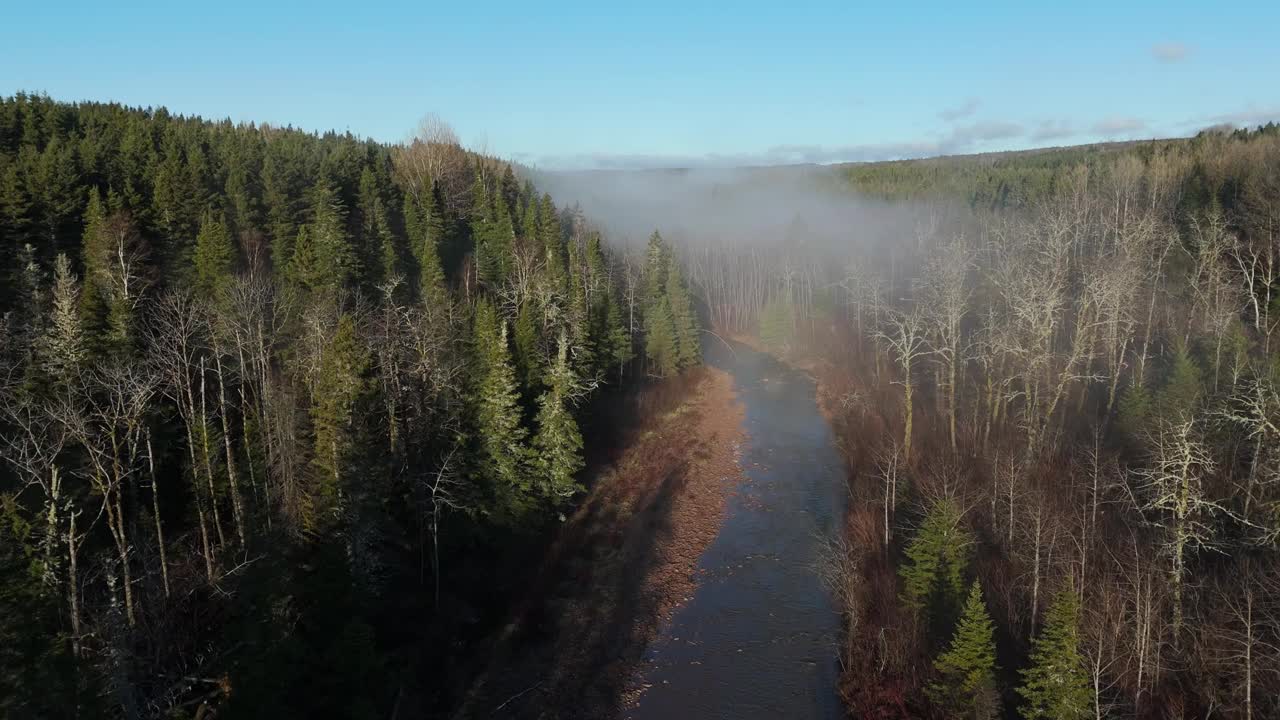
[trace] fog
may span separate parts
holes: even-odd
[[[922,223],[932,223],[937,210],[907,203],[890,203],[856,194],[845,181],[838,166],[805,165],[764,168],[556,172],[535,172],[535,182],[565,207],[580,206],[589,223],[604,231],[612,244],[633,246],[644,242],[655,229],[682,248],[693,249],[704,246],[757,247],[781,244],[802,245],[808,250],[843,251],[854,245],[876,245],[909,239]]]

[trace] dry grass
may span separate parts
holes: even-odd
[[[589,495],[562,530],[525,601],[497,644],[487,671],[462,708],[460,716],[594,718],[615,716],[633,692],[632,675],[644,649],[671,615],[695,591],[697,560],[716,535],[724,519],[727,493],[741,475],[738,462],[743,408],[735,399],[729,374],[707,367],[674,382],[684,403],[656,403],[620,454],[596,475]]]

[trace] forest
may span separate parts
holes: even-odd
[[[603,397],[700,363],[698,318],[674,251],[657,233],[635,253],[611,248],[581,212],[537,191],[522,167],[464,150],[448,126],[428,118],[411,142],[388,146],[352,136],[172,115],[165,110],[19,94],[0,100],[0,313],[0,716],[16,718],[419,717],[447,711],[474,670],[471,649],[503,622],[538,556],[583,491],[584,429]]]
[[[1185,138],[885,162],[706,171],[552,173],[465,149],[449,126],[429,116],[403,144],[22,93],[0,100],[0,623],[0,716],[17,718],[590,717],[598,707],[548,690],[554,670],[512,637],[604,633],[581,622],[673,624],[647,600],[556,619],[529,596],[569,587],[569,608],[604,600],[614,576],[589,564],[628,555],[685,515],[644,515],[621,530],[606,524],[641,504],[606,466],[630,446],[674,476],[702,460],[716,467],[697,484],[661,483],[660,494],[718,493],[738,445],[717,456],[665,431],[713,426],[679,403],[710,377],[703,358],[755,348],[809,377],[843,463],[835,482],[848,500],[818,559],[770,558],[821,575],[840,623],[829,643],[841,711],[850,718],[1277,718],[1280,703],[1280,126],[1207,131]],[[705,523],[676,584],[684,604],[704,577],[694,564],[724,522],[724,509],[685,513]],[[762,397],[783,371],[764,366],[755,389]],[[563,683],[574,691],[606,680],[582,676]],[[702,413],[748,426],[721,406]],[[636,411],[647,392],[669,401]]]
[[[716,326],[740,334],[813,372],[848,465],[850,504],[842,532],[821,563],[843,613],[840,692],[851,717],[1078,718],[1275,717],[1280,711],[1280,357],[1280,125],[1250,130],[1208,131],[1187,139],[834,167],[816,192],[861,194],[887,203],[862,213],[863,226],[821,227],[798,215],[778,242],[762,238],[744,247],[723,238],[691,250],[690,275]]]

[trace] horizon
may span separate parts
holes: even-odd
[[[391,144],[409,138],[421,117],[435,113],[454,128],[465,146],[544,170],[738,167],[883,161],[1189,136],[1213,126],[1255,127],[1280,118],[1280,102],[1267,76],[1280,60],[1267,30],[1280,22],[1280,7],[1249,2],[1228,17],[1208,14],[1192,3],[1143,3],[1118,7],[1093,2],[1066,8],[1027,8],[1005,2],[952,18],[943,4],[910,12],[813,2],[800,8],[746,7],[732,13],[663,4],[642,13],[571,3],[533,14],[522,6],[421,8],[383,5],[350,17],[321,7],[301,21],[288,9],[234,3],[196,17],[187,10],[160,16],[154,8],[40,7],[22,9],[17,21],[25,30],[0,50],[0,89],[44,93],[56,99],[166,108],[176,114],[340,132]],[[1253,18],[1248,25],[1233,22],[1240,12]]]

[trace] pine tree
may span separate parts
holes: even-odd
[[[676,374],[680,370],[677,332],[667,298],[661,295],[645,312],[645,352],[656,376],[664,377]]]
[[[358,275],[359,263],[346,235],[344,210],[332,187],[322,180],[313,190],[313,208],[312,221],[300,227],[286,271],[286,277],[309,293],[333,296]]]
[[[61,252],[55,260],[50,317],[45,333],[37,347],[43,372],[49,377],[62,385],[69,383],[83,363],[87,355],[80,314],[80,283],[72,271],[69,258]]]
[[[934,704],[947,712],[948,716],[987,720],[998,715],[999,703],[995,675],[997,669],[995,659],[994,627],[984,603],[980,584],[976,580],[972,585],[959,623],[948,648],[933,662],[940,679],[928,686],[927,695]]]
[[[1051,720],[1083,720],[1093,714],[1092,699],[1087,671],[1080,651],[1079,620],[1080,609],[1078,596],[1068,587],[1057,594],[1046,615],[1044,628],[1034,640],[1030,667],[1020,672],[1025,682],[1016,690],[1026,701],[1022,715],[1028,719],[1043,718]]]
[[[697,317],[687,288],[677,262],[671,259],[668,263],[668,271],[665,287],[668,298],[675,330],[678,364],[681,369],[694,366],[701,362],[701,350]]]
[[[963,592],[963,574],[967,567],[972,539],[963,527],[960,511],[951,499],[941,499],[934,503],[927,514],[921,527],[906,549],[907,562],[901,566],[899,573],[904,583],[903,602],[917,612],[931,609],[945,616]],[[940,601],[942,607],[930,607],[933,601]]]
[[[509,353],[506,323],[487,299],[481,299],[477,304],[474,323],[475,368],[472,393],[474,431],[478,446],[477,470],[490,487],[500,511],[514,515],[523,510],[528,502],[529,483],[523,472],[527,450],[525,446],[526,430],[521,424],[518,388]]]
[[[89,192],[84,221],[85,226],[82,238],[81,258],[85,272],[84,287],[81,297],[81,311],[85,326],[91,335],[96,336],[102,332],[108,301],[108,290],[102,281],[103,274],[102,259],[107,251],[103,246],[102,228],[105,222],[106,214],[101,195],[95,186]]]
[[[613,297],[612,293],[605,292],[606,304],[604,315],[603,344],[606,358],[617,367],[620,380],[626,364],[634,357],[634,352],[631,334],[624,325],[621,306]]]
[[[567,404],[576,390],[577,381],[569,364],[567,354],[569,344],[567,334],[562,332],[559,340],[557,360],[548,373],[548,389],[540,397],[537,418],[538,431],[533,441],[534,468],[537,473],[540,493],[555,505],[563,504],[582,488],[574,479],[583,464],[582,454],[583,440],[577,424]]]
[[[542,362],[539,339],[539,329],[532,300],[527,300],[521,306],[516,318],[513,341],[515,348],[514,359],[517,372],[523,386],[527,392],[531,392],[542,386]]]
[[[1185,416],[1193,412],[1197,403],[1203,392],[1204,382],[1204,373],[1191,355],[1185,343],[1179,343],[1175,350],[1169,372],[1168,380],[1158,393],[1155,404],[1159,414],[1170,417]]]
[[[445,225],[439,211],[438,192],[433,184],[432,191],[424,194],[425,204],[420,205],[410,193],[405,195],[405,220],[410,246],[418,271],[417,284],[418,296],[425,305],[432,306],[442,304],[447,298],[444,273],[442,268],[440,247],[444,237]]]
[[[194,269],[194,290],[204,298],[219,298],[232,281],[235,261],[235,252],[226,224],[215,218],[212,213],[206,212],[201,222],[200,230],[197,236],[193,259]]]
[[[567,292],[567,280],[566,263],[560,223],[559,214],[549,194],[543,194],[538,210],[540,245],[545,257],[545,268],[550,286],[559,292]]]
[[[317,533],[337,520],[342,511],[342,498],[348,467],[358,435],[356,419],[361,417],[361,409],[371,390],[371,382],[368,376],[371,360],[369,351],[357,334],[354,319],[344,313],[338,320],[333,336],[324,353],[314,391],[310,413],[314,437],[314,452],[313,456],[314,484],[304,504],[304,527],[308,532]]]
[[[655,304],[665,293],[665,284],[668,277],[669,250],[659,232],[655,231],[649,239],[646,254],[646,263],[644,277],[645,292],[644,296],[646,304]]]

